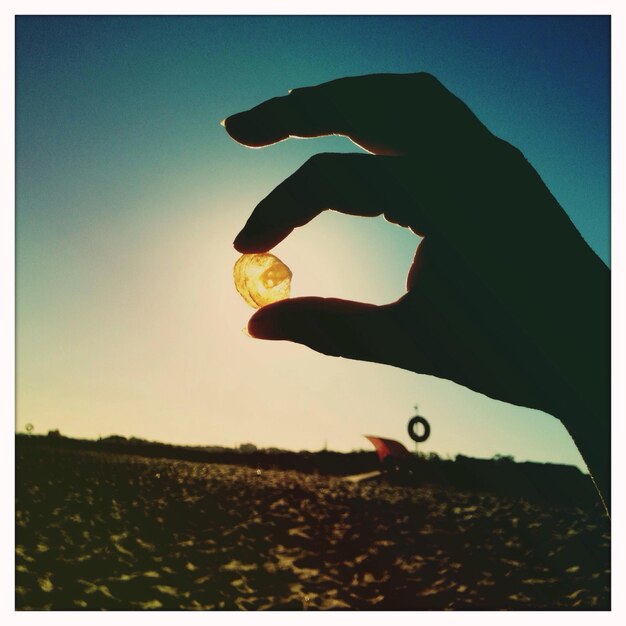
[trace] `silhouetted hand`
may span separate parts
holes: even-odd
[[[405,75],[375,75],[341,79],[314,87],[294,90],[287,96],[273,99],[224,121],[227,131],[237,141],[248,146],[265,146],[292,136],[344,135],[373,154],[317,154],[259,203],[233,245],[241,252],[265,252],[327,208],[362,217],[380,215],[423,236],[408,276],[406,294],[387,306],[311,297],[286,300],[260,309],[249,322],[249,333],[258,338],[296,341],[326,354],[388,364],[421,373],[446,378],[497,399],[550,412],[563,421],[577,443],[606,501],[609,496],[609,321],[610,277],[608,269],[593,253],[522,153],[490,132],[463,103],[427,73]],[[372,263],[384,262],[373,249]]]

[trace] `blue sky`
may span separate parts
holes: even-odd
[[[367,447],[362,434],[388,435],[408,443],[404,428],[416,402],[434,426],[425,450],[486,456],[498,452],[525,458],[581,463],[561,425],[542,413],[496,402],[447,382],[375,365],[327,358],[297,346],[254,341],[240,333],[249,315],[231,285],[232,266],[237,257],[230,243],[256,203],[316,151],[355,151],[353,144],[337,138],[285,142],[260,151],[245,149],[228,139],[218,122],[224,117],[293,88],[344,76],[380,72],[430,71],[465,102],[493,132],[522,149],[593,249],[608,265],[610,217],[610,20],[598,17],[18,17],[16,23],[17,146],[17,250],[18,428],[31,421],[40,432],[56,427],[70,435],[95,437],[113,432],[169,441],[234,444],[245,442],[299,449]],[[294,295],[331,295],[381,302],[400,296],[416,242],[413,235],[383,222],[326,214],[279,246],[277,252],[294,270]],[[366,249],[379,249],[381,263],[365,272]],[[327,270],[316,271],[322,246]],[[286,395],[294,399],[288,407],[279,399]]]

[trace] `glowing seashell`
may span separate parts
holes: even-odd
[[[237,290],[247,303],[254,308],[259,308],[271,303],[288,298],[290,294],[290,289],[292,274],[291,270],[273,254],[267,253],[244,254],[237,261],[234,267],[234,281]]]

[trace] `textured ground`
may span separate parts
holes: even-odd
[[[552,508],[515,499],[508,500],[488,495],[395,487],[373,482],[352,483],[344,480],[289,471],[264,471],[241,467],[24,447],[17,450],[16,607],[20,609],[592,609],[610,608],[609,525],[599,507],[590,510]]]

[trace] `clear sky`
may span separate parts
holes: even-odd
[[[480,456],[512,453],[516,458],[582,464],[581,458],[558,421],[542,413],[494,401],[452,383],[380,365],[330,358],[296,345],[252,340],[242,332],[252,311],[232,288],[232,267],[238,256],[231,243],[256,203],[316,151],[356,151],[356,146],[339,138],[288,141],[262,150],[248,150],[228,138],[219,120],[293,88],[344,76],[371,73],[429,71],[463,99],[493,132],[523,150],[594,250],[609,264],[610,184],[610,20],[596,17],[127,17],[18,17],[16,22],[17,140],[17,429],[33,422],[36,433],[58,428],[66,435],[91,438],[115,433],[177,443],[236,445],[244,442],[299,450],[368,448],[363,433],[397,438],[412,447],[405,428],[415,403],[432,424],[432,436],[421,450]],[[380,304],[400,297],[418,239],[409,232],[382,221],[326,213],[274,249],[294,272],[293,295],[330,295]]]

